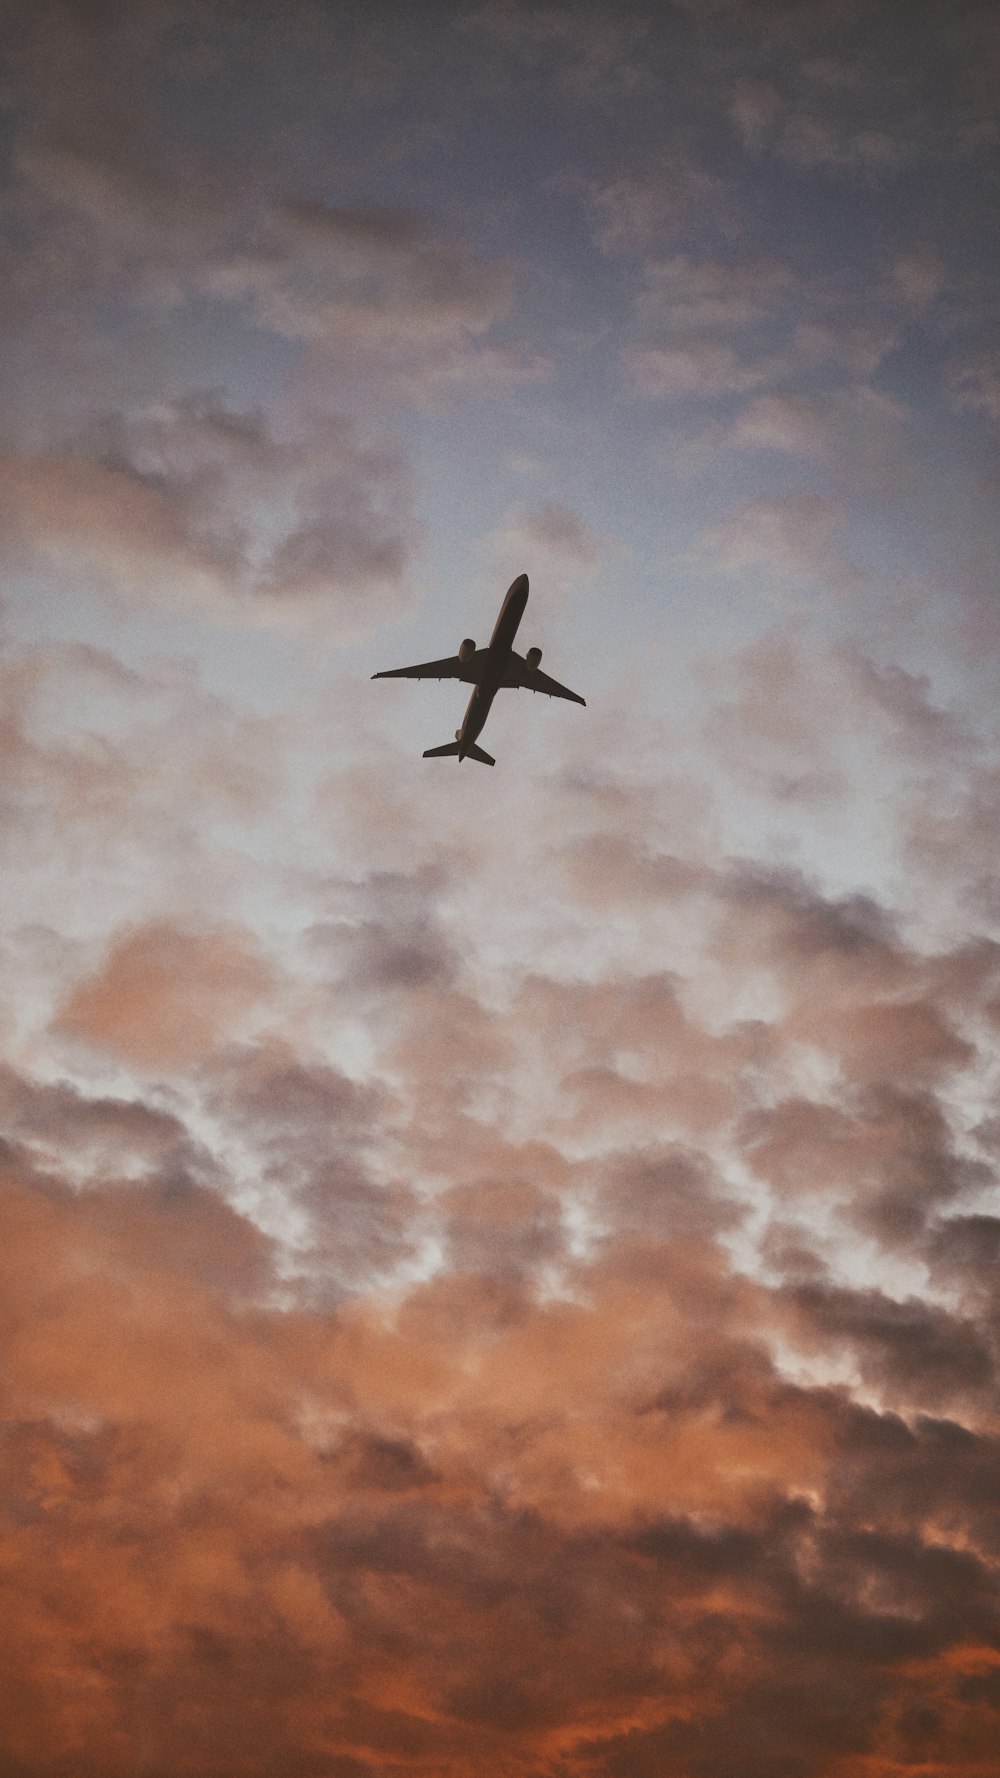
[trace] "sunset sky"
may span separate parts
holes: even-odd
[[[996,1778],[1000,1765],[1000,1318],[1000,600],[998,582],[1000,12],[992,0],[654,0],[546,5],[509,0],[0,0],[0,685],[0,1329],[0,1772],[3,1778]],[[505,589],[523,571],[532,591],[519,636],[588,706],[501,693],[483,738],[496,769],[420,757],[454,735],[468,692],[370,675],[487,640]]]

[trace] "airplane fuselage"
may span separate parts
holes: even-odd
[[[531,647],[523,658],[512,646],[528,600],[529,585],[526,573],[514,579],[506,594],[488,646],[479,649],[471,639],[465,638],[454,656],[373,673],[373,678],[453,679],[474,687],[463,721],[452,742],[424,750],[424,758],[458,757],[459,761],[469,758],[492,767],[494,760],[476,741],[486,723],[496,692],[501,688],[522,689],[583,704],[585,699],[540,670],[541,648]]]
[[[459,760],[463,759],[480,734],[489,715],[493,700],[509,666],[515,637],[528,600],[528,576],[522,573],[511,585],[507,593],[488,646],[483,652],[479,680],[472,692],[461,727],[455,735],[459,745]]]

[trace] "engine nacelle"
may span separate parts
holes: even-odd
[[[535,670],[539,667],[542,656],[542,650],[538,647],[530,647],[527,652],[525,658],[527,668],[531,671]]]
[[[469,660],[476,650],[476,645],[474,640],[470,638],[466,638],[461,642],[458,652],[458,658],[463,663]]]

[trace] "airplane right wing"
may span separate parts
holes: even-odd
[[[523,657],[512,650],[511,662],[502,683],[507,687],[524,688],[550,696],[563,698],[585,706],[585,699],[559,683],[536,667],[532,669]]]
[[[381,671],[372,675],[373,679],[385,677],[399,677],[415,679],[430,678],[442,679],[451,678],[463,680],[468,683],[478,683],[478,672],[477,655],[483,651],[479,651],[464,662],[457,656],[395,669]]]

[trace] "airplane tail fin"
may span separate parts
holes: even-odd
[[[458,756],[460,752],[460,745],[457,741],[423,751],[423,757],[435,757]],[[467,756],[490,766],[495,765],[495,759],[478,746],[470,745],[465,750]]]

